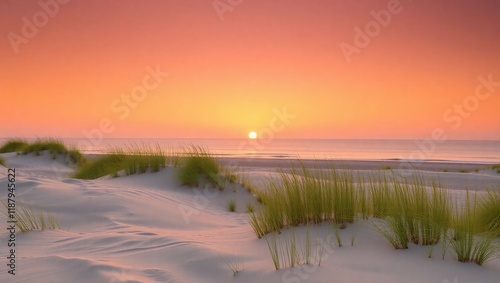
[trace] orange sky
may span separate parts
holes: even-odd
[[[274,138],[430,138],[434,129],[441,127],[450,139],[500,139],[500,1],[396,1],[318,1],[208,0],[144,1],[50,0],[30,1],[2,0],[0,4],[0,76],[1,112],[0,137],[23,136],[83,137],[98,130],[106,137],[225,138],[243,138],[252,130],[263,133],[275,120]],[[355,43],[356,26],[363,30],[369,26],[369,43],[364,46]],[[131,105],[121,100],[122,96],[141,89],[144,79],[150,87],[144,96],[138,91]],[[375,24],[373,12],[382,11],[381,15],[392,15],[389,22]],[[274,112],[284,110],[294,117],[284,125]],[[166,74],[156,83],[147,69],[158,68]],[[341,44],[359,48],[346,60]],[[480,86],[479,76],[492,81],[489,87]],[[104,122],[104,131],[98,128]]]

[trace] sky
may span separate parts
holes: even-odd
[[[449,139],[500,139],[500,1],[428,0],[340,1],[300,0],[154,0],[146,1],[50,0],[28,1],[0,0],[0,79],[1,111],[0,137],[23,137],[186,138],[245,138],[250,131],[276,138],[391,139],[431,139],[437,131]]]

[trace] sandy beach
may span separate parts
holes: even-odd
[[[258,239],[248,223],[244,207],[249,203],[259,208],[257,200],[241,186],[235,185],[222,191],[211,188],[192,188],[180,185],[175,176],[177,168],[167,168],[156,173],[139,174],[115,178],[105,177],[94,180],[81,180],[70,178],[73,168],[60,159],[52,160],[48,154],[39,157],[10,153],[1,155],[6,159],[9,168],[16,168],[17,199],[30,203],[39,208],[51,212],[58,220],[61,230],[32,231],[17,234],[16,273],[14,281],[7,273],[6,231],[2,228],[0,257],[4,259],[0,269],[0,282],[401,282],[500,282],[500,259],[494,259],[481,266],[471,263],[459,263],[450,251],[442,260],[439,251],[431,258],[427,258],[427,247],[412,245],[406,250],[395,250],[372,226],[374,219],[360,220],[340,231],[346,243],[356,234],[354,245],[335,246],[331,228],[325,224],[313,226],[310,231],[315,243],[325,244],[321,265],[303,265],[275,270],[264,238]],[[466,189],[477,190],[500,186],[500,175],[488,169],[471,171],[482,166],[475,164],[437,164],[421,163],[419,168],[426,178],[440,178],[455,195]],[[246,178],[256,186],[262,186],[277,167],[286,168],[291,162],[280,160],[223,160],[222,163],[238,164],[237,169],[245,172]],[[368,173],[385,166],[396,165],[370,161],[348,161],[343,163],[345,169]],[[292,233],[300,239],[306,239],[305,227],[282,230],[280,238]],[[7,168],[0,167],[0,187],[7,188]],[[469,173],[441,172],[441,165],[451,169],[471,169]],[[231,198],[237,202],[236,212],[229,212],[226,205]],[[239,271],[235,276],[226,262],[236,265]],[[435,250],[442,250],[437,244]]]

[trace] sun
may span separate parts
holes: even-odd
[[[257,133],[253,131],[249,133],[248,136],[250,139],[256,139],[257,137]]]

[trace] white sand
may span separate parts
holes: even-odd
[[[17,234],[17,257],[16,276],[7,275],[7,232],[2,227],[0,234],[0,282],[213,282],[460,282],[500,282],[500,259],[495,259],[481,266],[471,263],[459,263],[450,252],[442,261],[440,246],[436,246],[433,259],[427,258],[427,248],[418,246],[402,251],[393,249],[386,240],[372,229],[369,221],[360,221],[341,231],[345,247],[327,246],[321,266],[302,266],[275,271],[270,257],[265,239],[258,239],[246,221],[245,206],[249,202],[258,206],[253,197],[240,186],[235,192],[229,187],[223,192],[181,187],[175,179],[175,168],[159,172],[116,178],[105,178],[89,181],[67,178],[73,170],[60,160],[54,162],[47,156],[38,157],[3,154],[9,166],[17,169],[17,199],[26,201],[51,212],[57,217],[63,230],[35,231]],[[311,229],[312,240],[333,241],[331,228],[325,225]],[[254,168],[248,172],[249,178],[257,183],[262,182],[270,170]],[[7,194],[7,169],[0,166],[0,197],[5,200]],[[470,173],[471,178],[488,178],[488,182],[500,184],[500,177],[486,172]],[[239,263],[241,271],[234,277],[223,258]],[[228,199],[236,199],[239,213],[227,212]],[[305,240],[305,227],[295,229],[295,236]],[[357,234],[354,246],[349,246],[352,233]],[[449,173],[446,177],[452,179],[463,174]],[[8,226],[2,218],[0,227]],[[281,235],[291,232],[286,229]]]

